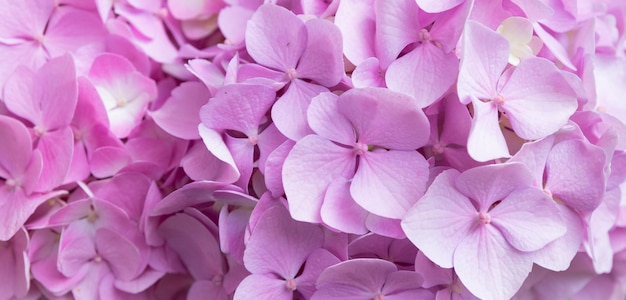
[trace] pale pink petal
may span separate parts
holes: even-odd
[[[350,192],[355,201],[366,210],[377,215],[388,218],[401,219],[418,198],[426,189],[426,183],[428,179],[428,164],[421,154],[415,151],[391,151],[369,152],[361,156],[358,168],[350,187]]]
[[[43,118],[42,113],[38,105],[38,101],[35,90],[34,91],[36,73],[22,65],[13,72],[13,76],[8,77],[4,90],[3,99],[7,109],[13,113],[29,121],[34,124],[41,124]]]
[[[421,27],[419,21],[419,10],[414,0],[385,1],[375,0],[376,22],[376,53],[381,65],[382,69],[386,69],[399,55],[404,48],[410,44],[419,41]]]
[[[282,171],[282,175],[285,192],[289,201],[290,212],[294,219],[309,222],[321,222],[320,211],[327,188],[336,177],[351,178],[355,167],[356,161],[352,150],[338,146],[332,142],[315,135],[310,135],[300,140],[293,148],[285,160]]]
[[[321,218],[324,224],[330,227],[343,232],[355,234],[364,234],[368,232],[365,223],[367,217],[369,213],[356,203],[350,194],[350,182],[343,178],[336,178],[328,187],[320,210]]]
[[[464,2],[466,0],[415,0],[418,6],[423,10],[429,13],[443,12],[452,8]]]
[[[99,147],[92,153],[90,163],[90,169],[93,175],[98,178],[110,177],[117,173],[120,170],[131,162],[130,154],[123,148],[117,147]]]
[[[425,107],[433,103],[449,90],[452,85],[456,82],[459,65],[459,61],[455,53],[450,53],[446,54],[439,48],[430,43],[425,43],[415,49],[409,53],[394,61],[387,70],[385,78],[387,85],[391,90],[404,93],[414,98],[420,107]]]
[[[282,169],[286,158],[295,144],[292,140],[288,140],[279,146],[270,154],[265,162],[265,184],[267,188],[271,193],[273,197],[280,197],[285,193],[283,183]]]
[[[48,24],[45,35],[44,44],[51,57],[59,56],[68,52],[73,53],[81,47],[87,45],[99,50],[104,50],[104,41],[105,31],[102,23],[95,14],[86,11],[69,9],[58,8]]]
[[[259,7],[248,23],[246,34],[246,46],[249,53],[258,63],[276,69],[283,71],[296,67],[297,63],[305,49],[307,42],[307,35],[304,23],[299,19],[290,11],[282,7],[270,4],[266,4]]]
[[[247,21],[251,19],[254,11],[240,6],[229,6],[220,10],[218,17],[218,25],[220,30],[226,39],[234,44],[238,44],[244,41]]]
[[[500,230],[505,238],[512,246],[521,251],[534,251],[544,247],[549,243],[564,235],[567,230],[559,210],[556,205],[542,190],[532,187],[524,189],[518,189],[512,192],[494,208],[490,212],[492,219],[491,223]]]
[[[273,89],[263,85],[237,84],[232,84],[224,87],[218,91],[215,95],[200,111],[200,117],[204,125],[208,128],[219,131],[224,130],[233,130],[238,131],[250,137],[255,137],[258,133],[258,127],[275,100],[275,93]]]
[[[578,106],[575,94],[553,63],[545,59],[539,58],[530,58],[522,61],[517,67],[503,88],[501,94],[505,101],[502,108],[507,114],[516,134],[525,139],[539,139],[555,132],[566,123]]]
[[[240,284],[235,292],[234,297],[235,300],[245,300],[259,298],[264,299],[287,300],[293,300],[293,291],[289,289],[285,286],[285,281],[281,279],[275,278],[268,274],[259,275],[253,274],[245,278]]]
[[[172,91],[170,98],[157,110],[150,113],[155,122],[160,127],[170,134],[183,139],[196,139],[200,138],[198,131],[198,124],[200,124],[200,119],[199,112],[201,107],[206,104],[210,96],[208,89],[202,83],[196,82],[185,82]]]
[[[374,0],[341,0],[335,18],[335,23],[342,33],[344,49],[344,54],[349,61],[356,65],[361,64],[365,59],[376,56],[374,42],[374,37],[376,30],[376,19],[374,5]]]
[[[555,271],[563,271],[569,268],[580,247],[586,232],[583,223],[578,213],[574,211],[570,208],[564,205],[557,205],[564,220],[567,228],[565,235],[550,243],[541,249],[532,253],[533,260],[536,264],[548,269]]]
[[[604,173],[604,166],[605,156],[602,149],[593,145],[584,142],[580,140],[568,140],[559,143],[554,146],[547,158],[546,166],[547,180],[545,183],[545,188],[551,191],[554,196],[567,205],[572,208],[581,211],[591,211],[597,208],[600,204],[603,198],[605,187],[606,177]]]
[[[367,145],[372,145],[395,150],[413,150],[425,144],[430,134],[428,120],[423,112],[410,97],[405,95],[381,88],[365,88],[363,89],[352,89],[340,95],[337,106],[339,110],[353,125],[357,134],[357,141]]]
[[[2,0],[0,5],[3,9],[0,12],[0,37],[5,38],[19,38],[24,39],[38,33],[43,35],[46,25],[55,8],[53,1],[44,1],[40,2],[34,1],[18,1]]]
[[[508,63],[509,51],[509,43],[505,38],[494,31],[480,24],[470,20],[465,27],[463,42],[463,47],[457,88],[461,102],[466,104],[473,100],[486,99],[493,99],[496,95],[496,87],[499,78]]]
[[[442,13],[437,16],[435,21],[429,31],[431,41],[435,41],[436,44],[442,48],[445,53],[455,52],[460,38],[463,32],[465,23],[466,23],[471,10],[472,10],[476,7],[475,2],[462,0],[445,0],[440,2],[451,1],[464,2],[464,3]],[[439,1],[431,1],[435,3]]]
[[[116,54],[103,54],[96,58],[89,72],[89,76],[97,90],[103,102],[108,114],[112,132],[119,138],[127,137],[130,133],[140,122],[147,108],[149,102],[155,100],[158,92],[154,81],[135,70],[134,66],[126,59]]]
[[[490,225],[478,227],[466,238],[461,241],[454,254],[454,265],[455,271],[462,282],[472,294],[482,299],[509,299],[517,292],[533,267],[531,257],[518,251],[508,244],[499,231]]]
[[[66,127],[62,129],[51,132],[48,132],[39,138],[37,149],[41,152],[43,160],[43,166],[37,189],[40,191],[49,191],[63,183],[70,166],[74,148],[74,137],[71,128]]]
[[[344,66],[342,52],[342,42],[341,33],[338,29],[332,22],[321,19],[314,19],[306,22],[305,24],[308,34],[307,45],[298,63],[296,70],[299,78],[305,78],[313,80],[323,86],[331,87],[339,83],[344,73]]]
[[[297,79],[291,82],[285,93],[277,100],[272,109],[271,114],[274,123],[284,136],[296,141],[313,132],[307,123],[307,109],[313,97],[329,90],[324,87]]]
[[[474,201],[478,211],[485,212],[489,209],[492,204],[503,199],[516,189],[530,187],[533,181],[533,179],[528,169],[522,163],[512,163],[510,164],[499,164],[482,166],[471,169],[462,173],[458,178],[455,185],[459,192],[465,195]]]
[[[29,133],[26,127],[19,121],[8,116],[0,115],[0,140],[5,141],[12,141],[9,143],[4,143],[2,147],[0,147],[0,177],[2,177],[6,180],[12,177],[21,177],[26,170],[26,168],[31,160],[32,154],[32,141]]]
[[[493,159],[510,157],[506,141],[499,124],[497,107],[491,103],[485,103],[481,101],[473,101],[474,115],[467,143],[467,150],[470,156],[475,160],[481,162],[485,162]]]
[[[323,245],[323,232],[319,226],[307,223],[294,221],[285,207],[281,206],[273,206],[263,213],[253,230],[247,243],[244,255],[244,262],[247,269],[254,274],[273,273],[287,280],[295,278],[300,268],[311,253]]]
[[[328,92],[319,95],[312,99],[311,103],[307,111],[307,116],[311,129],[320,136],[347,146],[353,144],[356,140],[354,129],[348,120],[338,111],[337,102],[338,96],[332,93]]]
[[[440,174],[431,185],[426,193],[408,212],[402,222],[402,227],[408,238],[432,261],[442,267],[447,268],[453,267],[453,255],[457,247],[470,231],[474,224],[477,213],[468,198],[457,191],[454,187],[455,181],[459,175],[458,171],[450,170]]]
[[[368,214],[366,221],[366,226],[371,232],[379,235],[396,239],[402,239],[407,238],[401,226],[401,220],[382,217],[374,214]]]
[[[385,74],[380,68],[379,62],[377,58],[372,57],[365,60],[354,69],[351,75],[352,82],[355,88],[376,87],[386,87],[385,78]]]
[[[222,1],[206,1],[200,0],[184,1],[184,2],[173,0],[167,1],[167,6],[174,17],[180,20],[186,20],[198,18],[203,17],[203,15],[210,15],[214,13],[219,11],[226,4]]]

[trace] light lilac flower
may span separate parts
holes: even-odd
[[[74,139],[72,130],[69,126],[76,106],[78,89],[73,58],[69,54],[51,60],[35,72],[23,67],[18,68],[15,74],[8,80],[4,94],[6,105],[11,112],[29,121],[32,126],[35,148],[42,152],[43,164],[41,176],[37,189],[41,191],[49,191],[63,183],[71,163],[74,147]]]
[[[263,74],[288,86],[285,92],[278,100],[272,109],[272,118],[279,130],[290,139],[297,140],[310,133],[306,120],[306,110],[312,98],[318,94],[339,83],[343,75],[342,45],[340,32],[331,22],[320,19],[309,20],[305,23],[291,12],[281,7],[269,4],[265,4],[257,10],[248,24],[246,32],[246,47],[250,55],[258,64],[270,68],[264,70],[257,68],[249,71],[247,77],[260,77],[254,74]]]
[[[475,160],[482,161],[511,156],[499,124],[500,113],[510,122],[513,131],[521,138],[531,140],[543,138],[555,132],[566,123],[577,107],[576,97],[572,89],[553,63],[543,58],[530,58],[523,60],[516,68],[506,68],[510,51],[509,43],[504,37],[480,24],[470,20],[466,25],[463,42],[463,52],[457,89],[461,102],[465,104],[472,103],[474,115],[468,142],[468,151]]]
[[[351,198],[367,211],[382,217],[400,219],[424,190],[428,174],[426,161],[415,149],[423,145],[428,137],[428,123],[424,114],[412,101],[410,97],[381,88],[353,89],[344,93],[339,97],[328,92],[315,98],[308,110],[310,127],[318,134],[308,136],[298,141],[286,158],[282,173],[285,190],[290,206],[290,212],[295,219],[311,222],[324,222],[325,215],[321,214],[325,205],[347,209],[351,206]],[[341,179],[350,181],[341,194]],[[334,184],[338,193],[328,193]]]
[[[156,97],[157,91],[154,81],[137,71],[135,68],[128,60],[121,56],[113,54],[104,54],[96,58],[89,72],[89,77],[98,92],[106,109],[109,120],[111,131],[119,138],[124,138],[128,136],[134,127],[138,125],[147,109],[149,102],[153,101]]]
[[[446,268],[454,267],[455,271],[464,285],[478,298],[493,299],[509,298],[517,291],[531,270],[533,263],[532,252],[538,250],[565,234],[566,228],[556,205],[543,191],[532,186],[532,175],[521,163],[477,167],[461,173],[455,170],[447,170],[441,173],[431,185],[425,195],[416,203],[403,220],[402,226],[410,240],[431,260],[440,266]]]
[[[339,261],[334,255],[322,248],[324,241],[323,231],[318,226],[292,220],[286,208],[280,205],[276,205],[269,208],[262,214],[253,228],[244,253],[244,263],[246,267],[252,274],[245,278],[236,290],[234,299],[248,299],[252,297],[257,297],[289,300],[298,295],[308,298],[315,292],[315,280],[323,270]]]

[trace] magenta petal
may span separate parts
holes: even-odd
[[[203,84],[198,82],[185,82],[173,90],[171,96],[161,108],[151,113],[150,114],[157,125],[169,133],[177,137],[185,139],[196,139],[200,138],[197,126],[200,122],[199,112],[201,107],[206,104],[210,96],[209,92]]]
[[[126,149],[119,147],[107,146],[98,148],[92,153],[90,163],[90,168],[93,175],[98,178],[110,177],[117,173],[120,170],[131,162],[131,158]]]
[[[49,191],[61,184],[64,180],[70,166],[74,148],[73,144],[74,140],[71,128],[67,127],[53,132],[49,132],[40,137],[37,149],[42,152],[43,164],[43,168],[38,186],[38,190],[43,191]]]
[[[4,89],[3,99],[7,108],[13,113],[32,122],[30,123],[38,124],[42,124],[42,116],[35,90],[34,91],[36,73],[29,69],[23,66],[16,69],[6,82]]]
[[[271,114],[274,123],[281,133],[292,140],[296,141],[312,132],[307,123],[307,110],[312,99],[321,93],[329,91],[325,87],[300,80],[293,80],[284,94],[277,100],[272,109]]]
[[[215,275],[222,274],[221,254],[218,242],[208,229],[204,225],[194,218],[185,214],[176,214],[161,224],[158,230],[168,246],[174,250],[185,265],[194,279],[198,280],[202,279],[207,280],[211,280]]]
[[[32,154],[32,141],[29,133],[26,127],[20,122],[15,119],[6,116],[0,115],[0,140],[7,141],[12,141],[9,143],[4,143],[2,147],[0,147],[0,177],[4,177],[5,180],[15,176],[21,176],[26,170],[27,166],[31,160]]]
[[[186,174],[193,180],[207,180],[228,183],[236,182],[240,175],[238,171],[212,154],[203,143],[195,143],[187,152],[180,162]]]
[[[550,190],[554,196],[570,207],[582,211],[591,211],[597,208],[602,201],[605,188],[605,181],[604,166],[605,156],[601,148],[589,144],[579,140],[568,140],[556,144],[552,149],[547,159],[546,166],[547,180],[545,184],[546,189]]]
[[[262,120],[276,99],[274,90],[264,85],[232,84],[224,87],[218,91],[213,99],[200,110],[200,117],[204,125],[209,128],[216,130],[235,130],[247,135],[249,137],[255,137],[258,133],[258,128]],[[245,98],[245,102],[240,100]]]
[[[336,177],[351,178],[356,162],[352,149],[343,148],[321,137],[314,135],[309,135],[300,140],[293,148],[285,160],[282,171],[282,175],[285,192],[289,201],[289,208],[293,219],[310,222],[321,222],[320,211],[325,193],[327,188]]]
[[[352,123],[358,136],[358,141],[365,144],[396,150],[413,150],[420,147],[426,143],[430,134],[428,120],[423,112],[409,96],[391,91],[383,88],[365,88],[363,89],[352,89],[340,95],[337,106],[340,112]]]
[[[388,218],[401,219],[418,198],[426,189],[426,183],[428,179],[428,162],[416,151],[391,151],[369,152],[361,157],[357,171],[350,187],[350,193],[357,203],[368,211],[377,215]]]
[[[492,30],[480,24],[470,20],[466,25],[464,33],[463,46],[458,83],[458,91],[460,100],[465,104],[469,103],[471,100],[486,99],[492,99],[496,96],[496,85],[501,74],[507,64],[510,50],[509,43],[504,37]]]
[[[542,191],[536,188],[533,187],[529,188],[515,190],[510,194],[498,205],[489,212],[492,218],[492,224],[500,230],[505,238],[512,246],[521,251],[533,251],[538,250],[565,234],[567,230],[556,204]]]
[[[454,268],[461,281],[471,293],[482,299],[509,299],[517,292],[528,275],[532,267],[532,261],[529,255],[521,253],[508,244],[499,232],[494,227],[487,225],[476,229],[460,243],[454,254]]]
[[[77,102],[78,89],[73,58],[69,55],[64,55],[58,58],[52,59],[36,72],[34,83],[34,96],[42,115],[42,123],[37,125],[42,126],[48,130],[52,130],[67,127],[72,119]]]
[[[141,256],[147,254],[139,252],[139,249],[123,236],[110,230],[103,228],[96,230],[95,237],[95,242],[98,253],[105,260],[106,260],[114,275],[121,280],[131,280],[140,274],[143,270],[140,262],[142,261]]]
[[[246,43],[247,49],[251,56],[259,63],[269,67],[283,71],[296,67],[298,61],[304,51],[307,41],[307,35],[304,23],[299,19],[290,11],[280,6],[269,4],[259,7],[248,23],[246,34]]]
[[[246,245],[246,249],[244,253],[244,262],[247,269],[254,274],[273,273],[287,280],[295,278],[300,268],[310,254],[323,245],[323,233],[320,227],[312,224],[294,221],[289,215],[288,211],[282,206],[274,206],[265,211],[254,228]]]
[[[312,99],[311,104],[306,112],[311,129],[320,136],[333,141],[338,142],[344,145],[352,145],[356,140],[354,129],[348,120],[338,111],[337,104],[338,95],[328,92],[319,95]]]
[[[443,94],[447,92],[456,80],[459,67],[459,61],[455,53],[450,53],[446,54],[439,48],[430,43],[426,43],[398,59],[391,64],[387,70],[385,78],[387,85],[391,90],[404,93],[416,99],[418,106],[425,107],[433,103],[440,98]]]
[[[413,207],[406,215],[402,222],[402,227],[408,238],[432,261],[442,267],[447,268],[453,267],[453,255],[460,242],[467,236],[474,224],[477,212],[467,197],[461,194],[454,188],[454,184],[460,174],[454,170],[448,170],[438,175],[426,193]]]
[[[299,78],[304,78],[311,79],[323,86],[331,87],[339,83],[342,78],[344,71],[344,66],[342,52],[342,42],[341,33],[335,25],[327,20],[319,19],[314,19],[306,22],[305,24],[308,34],[307,45],[299,61],[296,69]]]
[[[293,291],[288,289],[285,285],[285,281],[281,279],[275,278],[268,274],[258,275],[253,273],[244,279],[237,288],[234,295],[234,300],[244,300],[260,298],[261,299],[289,300],[293,300]]]
[[[510,157],[509,151],[503,134],[498,122],[498,111],[496,106],[491,103],[486,103],[479,101],[473,101],[474,115],[467,143],[467,149],[470,156],[477,161],[482,162],[492,160],[497,158]]]
[[[216,300],[228,300],[229,297],[224,288],[216,284],[209,280],[198,280],[193,283],[189,290],[187,294],[187,299],[199,299],[208,298]]]
[[[86,224],[89,221],[86,220],[73,223],[66,227],[61,234],[57,267],[63,275],[70,277],[76,274],[97,255],[93,239],[90,235],[90,226]]]

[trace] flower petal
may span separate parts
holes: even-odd
[[[407,213],[401,224],[404,231],[409,239],[432,261],[444,268],[453,268],[453,255],[458,245],[469,233],[474,224],[476,212],[469,199],[454,188],[454,184],[460,174],[455,170],[447,170],[438,175],[426,193]]]
[[[358,204],[371,213],[384,217],[397,219],[401,219],[418,198],[426,189],[426,183],[428,179],[428,162],[416,151],[392,151],[369,152],[362,156],[356,173],[350,187],[351,195]]]

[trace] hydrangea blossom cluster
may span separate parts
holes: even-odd
[[[626,297],[626,5],[618,0],[249,0],[0,0],[0,295],[0,299],[344,299],[622,299]]]

